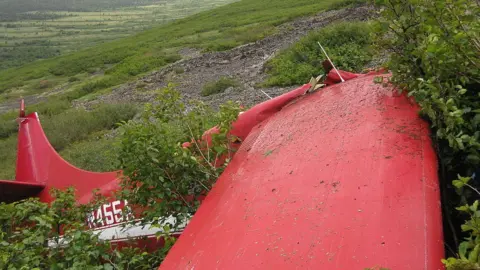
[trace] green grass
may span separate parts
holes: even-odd
[[[16,144],[17,140],[16,136],[12,136],[6,139],[0,139],[0,180],[13,180],[15,176],[15,172],[16,152],[17,146]]]
[[[240,84],[232,78],[226,77],[222,77],[217,81],[211,82],[206,84],[203,88],[201,92],[202,96],[208,96],[220,93],[222,93],[227,89],[231,87],[236,87]]]
[[[86,140],[75,143],[60,151],[60,155],[74,166],[90,171],[101,172],[113,171],[118,169],[117,162],[118,159],[116,155],[115,146],[115,140],[105,136],[104,132],[99,132],[90,136]]]
[[[39,59],[44,59],[79,50],[100,43],[126,37],[162,24],[239,0],[199,0],[195,1],[179,0],[170,0],[163,4],[153,1],[145,1],[133,6],[128,5],[135,1],[128,0],[123,3],[126,7],[122,7],[122,3],[113,3],[100,10],[87,12],[81,11],[71,11],[66,5],[63,12],[59,7],[52,6],[54,11],[49,11],[42,13],[46,16],[40,16],[35,12],[22,13],[16,21],[11,22],[1,22],[2,12],[0,7],[0,70],[21,65]],[[93,2],[77,1],[74,10],[80,6],[95,6]],[[65,5],[65,1],[61,1],[60,6]],[[146,7],[141,4],[151,4]],[[35,6],[34,2],[28,4]]]
[[[100,131],[114,128],[116,123],[133,118],[137,111],[135,107],[131,105],[121,105],[103,105],[90,112],[87,112],[81,109],[72,109],[65,112],[42,121],[44,130],[49,140],[57,151],[63,150],[64,149],[73,142],[81,141],[87,139],[90,134]]]
[[[282,52],[267,63],[267,69],[270,76],[264,84],[266,86],[286,86],[302,84],[310,79],[324,73],[322,63],[325,58],[317,42],[320,42],[327,52],[337,68],[349,71],[358,72],[362,71],[363,67],[372,60],[373,52],[371,48],[372,41],[370,36],[371,30],[369,23],[363,22],[346,22],[332,25],[310,34],[299,42]]]

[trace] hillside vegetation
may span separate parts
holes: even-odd
[[[353,2],[346,0],[325,0],[321,1],[307,0],[290,1],[284,0],[259,1],[253,0],[244,0],[235,3],[189,17],[142,33],[135,36],[104,44],[86,50],[52,59],[32,63],[20,68],[0,71],[0,91],[4,99],[44,92],[64,83],[68,82],[68,78],[79,75],[83,76],[100,70],[105,72],[103,76],[88,77],[80,83],[66,85],[70,89],[83,89],[87,88],[93,91],[105,89],[135,78],[138,75],[163,66],[179,59],[178,50],[183,47],[192,47],[207,50],[226,50],[250,42],[255,41],[274,32],[276,26],[299,17],[314,14],[327,9],[340,2]],[[38,84],[43,80],[49,82],[48,86],[43,87]]]
[[[46,101],[34,106],[28,105],[29,111],[39,111],[43,120],[45,111],[53,118],[61,119],[73,100],[83,99],[107,92],[115,86],[135,79],[147,72],[160,68],[181,58],[178,52],[181,48],[192,47],[207,51],[229,49],[247,43],[255,41],[278,31],[277,26],[300,17],[315,14],[333,8],[341,8],[347,5],[364,1],[340,0],[300,0],[296,1],[282,0],[259,1],[255,0],[245,0],[191,16],[144,32],[140,34],[67,55],[32,63],[19,68],[0,71],[0,100],[9,100],[24,96],[46,93],[50,94]],[[70,138],[62,147],[70,161],[80,167],[100,171],[111,169],[111,161],[96,162],[87,158],[90,153],[98,155],[98,149],[108,149],[112,142],[102,136],[97,136],[98,132],[106,132],[111,126],[107,125],[86,131],[86,136]],[[1,159],[0,178],[13,178],[14,172],[16,125],[14,121],[15,112],[0,115],[0,147]],[[49,137],[56,133],[62,133],[62,128],[53,128],[46,133]],[[75,114],[87,114],[92,113],[82,110],[76,110]],[[59,147],[54,140],[54,146]]]
[[[45,59],[86,48],[96,44],[117,39],[131,35],[171,21],[233,2],[238,0],[198,0],[140,1],[107,1],[103,2],[89,1],[64,1],[60,2],[43,0],[45,1],[29,1],[30,5],[24,5],[20,2],[14,1],[5,9],[0,6],[0,69],[19,66],[40,59]],[[3,12],[9,12],[7,21],[1,23]],[[23,13],[15,13],[16,9],[30,11]],[[49,11],[38,11],[44,9]]]
[[[1,19],[15,18],[15,15],[22,13],[33,11],[94,11],[104,9],[111,9],[128,6],[148,5],[158,3],[166,3],[168,0],[84,0],[80,1],[72,0],[43,0],[39,1],[25,0],[4,0],[0,2],[0,9]]]
[[[371,46],[373,42],[371,38],[372,27],[366,22],[361,22],[349,23],[345,22],[326,27],[317,31],[311,33],[293,46],[283,51],[276,57],[267,63],[267,72],[270,76],[264,84],[268,86],[277,85],[282,86],[299,85],[305,83],[309,78],[317,76],[323,72],[323,68],[322,64],[323,60],[323,53],[318,43],[319,42],[325,47],[327,52],[337,68],[350,71],[361,72],[365,65],[371,61],[374,54],[373,50]]]

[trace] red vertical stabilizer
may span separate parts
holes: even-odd
[[[119,189],[118,180],[119,172],[101,173],[95,173],[82,170],[75,167],[63,159],[55,150],[49,142],[41,126],[38,115],[35,113],[25,116],[24,104],[22,100],[20,111],[18,141],[18,151],[15,181],[0,181],[0,202],[9,202],[23,199],[34,196],[38,196],[42,202],[51,202],[50,191],[51,188],[63,189],[69,187],[74,187],[77,191],[77,196],[80,203],[85,203],[89,201],[92,196],[92,190],[99,189],[102,194],[109,195],[115,190]]]

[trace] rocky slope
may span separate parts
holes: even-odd
[[[116,88],[111,93],[99,97],[93,101],[83,102],[76,102],[75,106],[87,108],[94,104],[100,103],[135,102],[143,103],[152,101],[155,97],[154,90],[164,87],[170,82],[175,83],[186,99],[199,99],[215,107],[229,100],[238,101],[247,106],[256,104],[268,99],[261,90],[274,97],[282,94],[292,89],[292,87],[282,88],[277,87],[262,89],[256,87],[257,84],[263,82],[266,77],[264,64],[277,53],[293,44],[312,30],[320,28],[332,23],[342,21],[367,20],[374,15],[374,10],[367,6],[346,9],[324,12],[312,17],[299,19],[293,22],[282,25],[278,33],[253,43],[238,47],[228,51],[202,54],[194,49],[183,49],[180,53],[184,56],[183,60],[147,75],[135,82],[129,83]],[[229,76],[239,82],[240,86],[228,89],[223,93],[205,97],[199,94],[206,83],[218,80],[224,76]]]

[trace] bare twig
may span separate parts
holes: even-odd
[[[274,99],[272,97],[262,90],[260,90],[262,93],[270,99]]]
[[[341,75],[338,70],[335,66],[331,60],[323,47],[320,43],[321,42],[317,42],[323,52],[332,66],[333,67],[340,78],[341,80],[341,82],[345,82],[345,81]]]
[[[178,196],[181,198],[186,205],[187,207],[191,208],[191,206],[178,191],[176,187],[176,184],[175,183],[168,172],[164,169],[163,170],[165,173],[167,177],[167,179],[169,179],[173,185],[174,187],[174,191],[177,195]]]
[[[201,150],[201,149],[198,144],[194,137],[193,132],[189,124],[187,122],[187,126],[189,130],[195,145],[197,149],[200,153],[202,157],[212,169],[216,168],[210,163],[209,159],[207,159]]]
[[[475,188],[469,184],[468,183],[464,183],[466,184],[464,185],[468,187],[477,193],[479,195],[480,195],[480,191]]]

